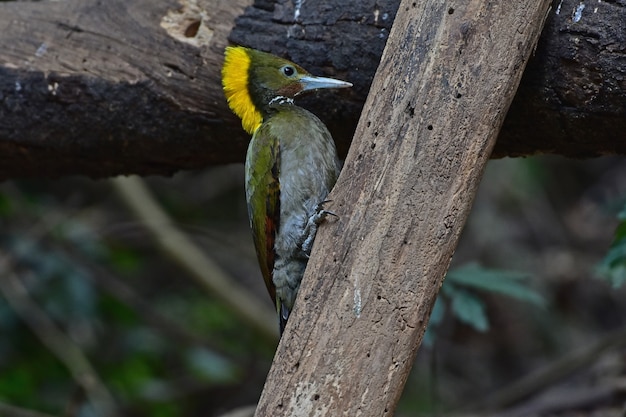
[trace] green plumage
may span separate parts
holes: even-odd
[[[275,302],[281,318],[282,328],[293,306],[299,285],[307,263],[309,254],[302,246],[308,235],[305,231],[310,218],[315,215],[319,204],[323,202],[336,181],[340,168],[332,138],[323,123],[311,113],[292,104],[276,105],[275,110],[255,133],[249,146],[246,161],[246,194],[254,240],[261,268],[267,287]]]
[[[247,88],[251,101],[262,116],[262,123],[254,133],[247,151],[245,171],[246,195],[253,237],[262,273],[269,292],[276,305],[282,332],[292,309],[308,259],[317,228],[327,213],[321,207],[339,175],[340,165],[333,140],[327,128],[315,115],[293,104],[292,98],[303,91],[321,88],[338,88],[351,86],[351,84],[327,78],[313,77],[300,67],[283,59],[258,51],[243,48],[250,60],[247,80]],[[229,75],[226,66],[223,73]]]

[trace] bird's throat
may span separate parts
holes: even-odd
[[[261,113],[254,104],[249,89],[249,71],[251,63],[251,59],[244,47],[227,47],[225,55],[225,62],[222,71],[222,79],[226,98],[229,106],[234,113],[241,118],[243,127],[248,133],[253,134],[261,125],[263,120]]]

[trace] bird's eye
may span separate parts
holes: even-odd
[[[296,70],[293,66],[289,65],[286,65],[282,67],[281,70],[284,75],[288,77],[292,77],[296,72]]]

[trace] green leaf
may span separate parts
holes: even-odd
[[[476,296],[467,291],[459,290],[452,301],[452,310],[457,318],[461,321],[471,326],[478,331],[483,332],[487,331],[489,328],[489,322],[486,313],[486,309],[484,303]]]
[[[622,219],[622,222],[619,223],[617,227],[615,232],[614,241],[612,245],[623,243],[626,238],[626,219]]]
[[[621,242],[614,243],[603,260],[601,261],[596,270],[598,276],[608,281],[615,288],[621,287],[626,281],[626,239]]]
[[[521,272],[500,270],[486,269],[474,264],[472,264],[449,271],[446,280],[458,286],[505,295],[519,300],[532,303],[541,306],[545,306],[546,302],[538,293],[530,288],[525,283],[519,282],[529,278],[529,275]]]

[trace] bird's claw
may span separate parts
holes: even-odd
[[[338,218],[339,216],[333,212],[328,210],[325,210],[323,206],[324,204],[332,202],[334,200],[326,200],[317,204],[315,208],[315,214],[311,217],[316,216],[320,217],[319,218],[317,222],[318,225],[322,222],[327,215],[330,215]]]
[[[301,247],[305,257],[309,257],[316,234],[318,226],[324,221],[327,216],[339,217],[338,215],[331,211],[323,209],[323,205],[332,201],[333,200],[326,200],[316,205],[314,213],[310,216],[304,229],[302,236],[303,238]]]

